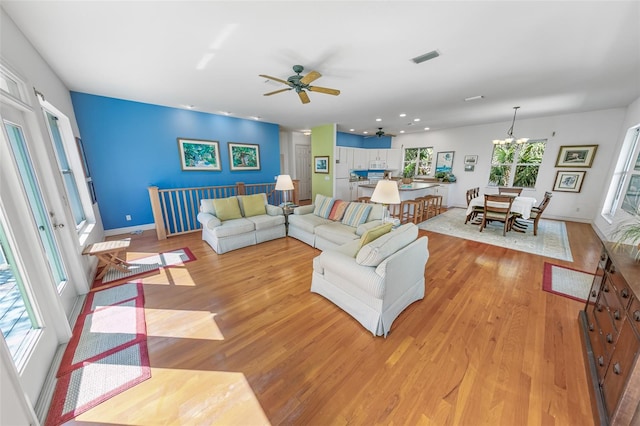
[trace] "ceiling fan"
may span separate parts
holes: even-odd
[[[291,90],[295,90],[303,104],[309,103],[310,100],[306,91],[307,90],[336,96],[340,94],[339,90],[316,86],[312,86],[309,84],[322,76],[318,71],[312,71],[304,76],[300,75],[304,71],[304,67],[300,65],[294,65],[293,70],[296,74],[289,77],[286,81],[281,79],[266,75],[260,75],[258,76],[282,83],[289,86],[288,88],[278,90],[264,94],[264,97]]]
[[[387,133],[384,132],[382,127],[379,127],[377,133],[376,131],[374,135],[366,136],[364,137],[366,138],[370,138],[375,137],[380,138],[384,136],[393,137],[397,136],[396,135]]]

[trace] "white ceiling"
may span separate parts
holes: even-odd
[[[363,1],[284,2],[262,1],[145,1],[137,2],[115,1],[2,1],[1,5],[70,90],[173,107],[193,104],[196,110],[214,113],[228,112],[242,118],[254,117],[299,131],[326,123],[337,123],[339,131],[374,132],[378,126],[391,133],[420,131],[511,120],[514,106],[519,106],[518,119],[627,106],[640,96],[640,1],[513,1],[509,2]],[[296,63],[324,75],[311,85],[340,89],[339,97],[310,92],[311,103],[303,105],[293,90],[267,97],[262,94],[286,87],[257,76],[262,73],[286,80]],[[436,49],[442,56],[416,65],[410,59]],[[206,55],[213,55],[203,70],[195,69]],[[464,102],[464,98],[482,95],[482,100]]]

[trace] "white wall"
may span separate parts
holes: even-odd
[[[592,222],[601,209],[603,194],[607,187],[610,175],[609,168],[619,149],[622,127],[625,120],[626,109],[618,108],[582,113],[531,119],[516,119],[514,137],[547,138],[547,145],[535,190],[525,190],[524,194],[541,200],[545,191],[550,191],[553,187],[557,170],[568,170],[554,167],[560,146],[565,145],[599,145],[592,167],[587,170],[581,193],[554,192],[552,200],[545,213],[545,217],[582,222]],[[482,192],[495,192],[487,185],[490,169],[490,161],[493,148],[491,140],[505,137],[512,121],[397,136],[392,143],[392,148],[403,148],[423,146],[433,146],[434,154],[440,151],[455,151],[453,166],[453,172],[457,178],[457,184],[450,186],[452,205],[466,207],[465,193],[468,188],[480,186]],[[478,164],[473,172],[465,172],[463,161],[465,155],[478,155]]]

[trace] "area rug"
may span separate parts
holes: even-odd
[[[543,284],[543,290],[555,294],[579,301],[585,302],[589,296],[590,289],[594,278],[594,274],[589,273],[546,262],[544,263]]]
[[[129,264],[127,272],[120,271],[114,268],[110,268],[101,281],[98,281],[94,286],[129,278],[158,270],[164,267],[168,267],[180,265],[195,260],[195,256],[188,248],[184,247],[176,250],[156,254],[132,261]]]
[[[74,328],[73,336],[64,353],[58,373],[58,379],[45,425],[59,425],[71,419],[122,392],[151,377],[148,354],[144,313],[144,300],[142,282],[130,282],[106,289],[91,292],[86,299],[84,308]]]
[[[420,224],[419,228],[425,230],[456,237],[548,257],[572,262],[573,260],[565,224],[561,221],[539,219],[538,235],[534,236],[531,229],[524,233],[509,231],[506,236],[502,235],[502,224],[497,222],[491,223],[480,233],[478,224],[465,223],[466,209],[453,208]]]

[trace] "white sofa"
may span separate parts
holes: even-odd
[[[425,288],[425,266],[429,256],[428,247],[428,238],[425,236],[418,238],[418,227],[409,222],[361,247],[359,240],[352,241],[336,248],[323,251],[320,255],[314,258],[311,291],[327,298],[354,318],[375,335],[386,337],[393,322],[405,308],[415,301],[423,299]]]
[[[337,247],[349,242],[357,239],[368,230],[380,225],[383,213],[383,206],[380,204],[374,204],[358,203],[352,202],[346,204],[357,206],[369,206],[370,210],[363,223],[357,226],[350,226],[344,223],[343,218],[335,220],[313,213],[321,198],[328,198],[321,195],[317,195],[314,204],[302,206],[295,208],[293,214],[288,216],[288,235],[316,248],[323,250]],[[336,201],[345,202],[341,200],[334,200]]]
[[[282,208],[268,204],[266,194],[262,193],[249,196],[236,196],[221,200],[207,199],[201,199],[200,212],[197,217],[198,221],[202,224],[202,237],[213,249],[216,253],[221,254],[233,250],[286,236],[285,220]],[[225,220],[221,220],[216,213],[215,203],[224,200],[231,201],[237,199],[241,217]],[[244,204],[255,200],[255,198],[250,199],[247,197],[261,197],[264,208],[264,214],[252,214],[247,211]]]

